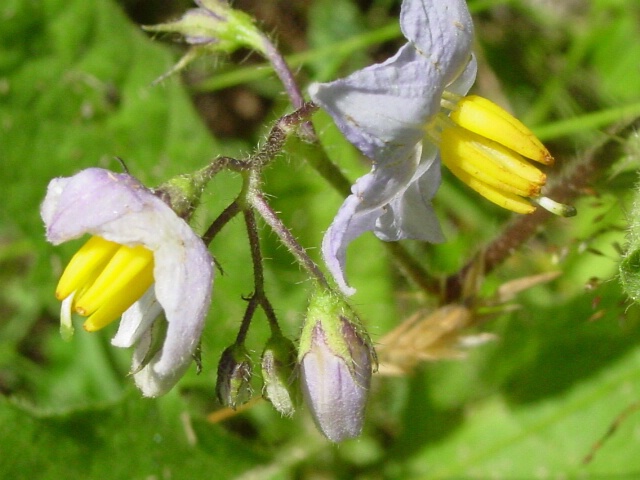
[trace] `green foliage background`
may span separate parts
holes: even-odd
[[[251,151],[277,117],[289,109],[271,71],[220,59],[199,64],[193,69],[210,75],[190,86],[176,76],[155,87],[150,83],[172,66],[179,54],[175,45],[148,38],[123,12],[136,2],[119,4],[112,0],[5,0],[0,7],[0,392],[0,478],[80,479],[315,478],[401,479],[414,478],[633,478],[640,476],[640,412],[632,409],[640,399],[640,328],[638,312],[621,291],[616,276],[636,180],[640,150],[637,138],[621,138],[626,153],[599,175],[577,203],[579,217],[553,220],[484,282],[483,293],[489,295],[506,280],[551,270],[563,271],[559,279],[521,294],[516,301],[521,308],[482,327],[499,338],[470,352],[466,360],[429,363],[406,378],[375,378],[364,436],[335,447],[318,435],[304,409],[293,419],[282,419],[265,402],[219,425],[207,421],[207,415],[218,408],[213,399],[217,359],[223,348],[233,341],[252,282],[249,256],[240,221],[233,222],[214,242],[211,249],[226,271],[216,279],[213,305],[203,340],[203,374],[190,373],[173,392],[158,400],[141,399],[127,375],[130,354],[109,347],[114,328],[90,336],[80,329],[70,344],[58,336],[58,303],[52,295],[57,279],[78,243],[54,248],[45,242],[38,208],[50,179],[93,166],[118,169],[114,156],[122,156],[131,172],[149,186],[200,167],[217,155],[241,155]],[[547,142],[561,166],[602,140],[608,124],[640,115],[640,7],[635,0],[556,1],[469,1],[475,19],[481,68],[476,91],[510,107]],[[317,0],[290,5],[307,22],[299,35],[309,48],[291,57],[302,81],[331,79],[390,55],[400,42],[396,1]],[[501,230],[508,217],[446,176],[436,202],[449,242],[438,246],[407,245],[434,274],[452,274]],[[267,174],[265,187],[284,219],[313,255],[341,200],[305,163],[305,152],[295,143]],[[349,275],[359,292],[354,299],[375,341],[425,302],[397,273],[379,242],[367,235],[351,247]],[[214,94],[239,85],[266,101],[262,125],[223,138],[210,133],[194,105],[193,92]],[[297,337],[308,293],[302,274],[272,234],[264,230],[268,292],[288,336]],[[341,139],[324,114],[314,119],[330,155],[353,180],[368,168],[351,146]],[[212,181],[195,227],[202,229],[235,197],[240,179],[224,174]],[[257,358],[268,333],[258,317],[250,342]],[[612,424],[617,426],[588,464],[581,462]]]

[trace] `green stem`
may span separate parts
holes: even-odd
[[[264,280],[263,259],[261,251],[259,234],[254,211],[250,208],[246,208],[243,212],[248,235],[253,266],[254,278],[254,292],[252,297],[262,308],[268,320],[272,334],[279,334],[281,331],[273,308],[266,295],[264,288]]]
[[[332,290],[326,278],[322,272],[309,256],[306,251],[269,205],[261,192],[254,192],[251,196],[250,201],[251,205],[261,216],[291,253],[299,264],[306,270],[308,274],[324,287],[329,290]]]
[[[239,213],[241,209],[239,200],[236,199],[217,217],[207,230],[202,237],[203,242],[208,246],[215,237],[227,223]]]
[[[339,56],[346,58],[356,52],[377,44],[400,37],[401,33],[397,21],[393,23],[369,32],[319,48],[291,55],[285,57],[286,63],[294,70],[312,62]],[[266,62],[261,65],[256,65],[240,68],[235,68],[227,72],[220,72],[214,76],[192,87],[195,92],[210,92],[265,78],[272,74],[271,64]]]

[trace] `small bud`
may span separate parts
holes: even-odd
[[[185,174],[174,177],[153,189],[153,193],[164,201],[179,216],[188,222],[196,208],[199,206],[203,192],[206,186],[211,179],[211,174],[208,168],[206,167],[191,174]]]
[[[142,27],[148,31],[174,33],[178,33],[182,35],[187,43],[194,46],[174,68],[161,77],[158,81],[183,68],[194,59],[205,53],[231,53],[242,47],[247,47],[263,53],[265,49],[264,36],[254,24],[254,19],[249,15],[239,10],[233,9],[226,0],[195,0],[200,8],[190,9],[178,20],[156,25]]]
[[[234,409],[250,400],[252,393],[250,382],[251,381],[252,367],[251,361],[248,353],[244,345],[234,344],[224,350],[219,362],[217,374],[216,393],[221,405],[230,407]]]
[[[296,349],[292,341],[277,333],[269,339],[263,352],[261,365],[264,384],[263,394],[283,416],[290,417],[295,413],[296,405],[295,399],[297,390]]]
[[[364,419],[364,413],[375,356],[367,334],[361,327],[357,317],[341,298],[325,292],[318,292],[312,296],[300,342],[299,360],[305,400],[320,431],[331,441],[337,442],[356,437],[361,433]]]

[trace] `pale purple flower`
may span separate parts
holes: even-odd
[[[382,63],[370,66],[332,83],[310,85],[311,98],[330,114],[342,133],[374,163],[371,172],[358,179],[352,187],[352,194],[345,200],[324,237],[322,249],[326,264],[343,291],[351,295],[355,290],[346,283],[345,272],[346,250],[350,242],[366,231],[373,231],[381,240],[392,241],[409,238],[433,242],[443,241],[443,236],[431,202],[440,182],[440,161],[437,146],[425,140],[427,128],[440,110],[444,90],[461,95],[465,95],[475,79],[476,63],[472,55],[473,23],[464,0],[403,0],[399,25],[408,41],[393,57]]]
[[[118,331],[112,341],[115,346],[125,348],[135,346],[132,370],[136,384],[145,396],[153,397],[161,395],[171,389],[184,373],[192,361],[210,304],[213,276],[212,260],[205,245],[184,220],[179,217],[171,208],[133,177],[91,167],[69,178],[57,178],[51,181],[40,211],[46,227],[47,240],[56,245],[89,234],[127,246],[143,245],[154,254],[154,283],[144,295],[123,314]],[[166,334],[157,351],[157,339],[152,338],[154,321],[163,313],[166,318]],[[63,302],[63,310],[71,307]]]

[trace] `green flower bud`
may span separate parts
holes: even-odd
[[[174,177],[164,183],[153,189],[153,193],[160,198],[176,212],[176,214],[188,222],[196,208],[199,206],[203,192],[207,184],[215,173],[208,166],[191,174],[185,174]]]
[[[157,32],[180,33],[188,44],[193,45],[193,49],[182,58],[179,62],[167,75],[175,72],[183,68],[191,61],[202,54],[211,53],[231,53],[241,47],[248,47],[263,53],[265,49],[264,36],[254,24],[253,17],[241,11],[233,9],[226,0],[194,0],[200,8],[188,10],[179,20],[152,26],[144,26],[145,30]]]
[[[292,341],[277,333],[269,339],[263,352],[261,365],[264,384],[263,394],[283,416],[290,417],[295,413],[296,405],[297,382],[296,361],[296,349]]]
[[[235,409],[236,407],[249,401],[252,395],[251,384],[252,364],[247,349],[242,345],[234,344],[224,350],[219,363],[217,373],[216,394],[221,404]]]
[[[328,292],[320,291],[314,293],[311,299],[300,341],[299,359],[304,398],[320,431],[331,441],[338,442],[358,436],[362,430],[365,409],[373,367],[375,363],[375,355],[368,336],[360,324],[359,319],[343,299]]]

